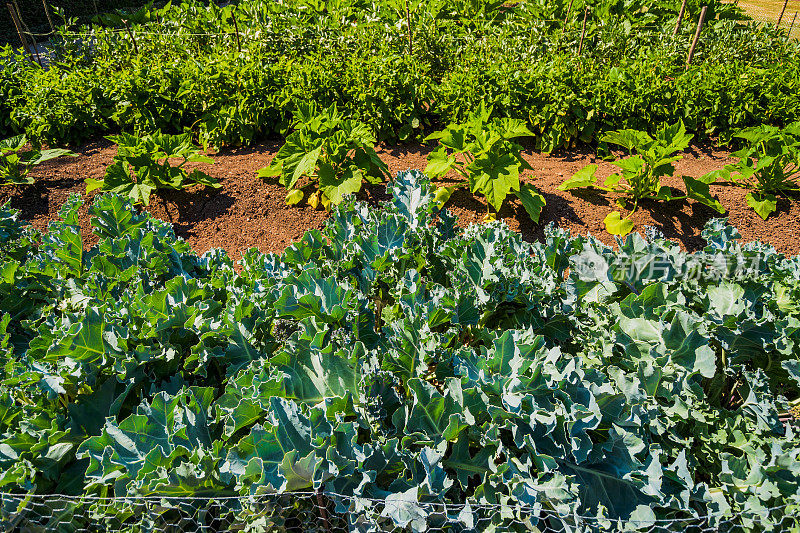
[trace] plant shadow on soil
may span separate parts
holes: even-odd
[[[176,235],[188,240],[196,236],[195,227],[200,222],[225,217],[236,203],[235,198],[223,190],[218,190],[211,188],[199,188],[194,186],[185,190],[171,190],[161,191],[151,196],[151,205],[149,211],[154,215],[173,224]]]
[[[280,147],[281,141],[271,140],[255,146],[227,148],[213,155],[214,164],[197,166],[221,182],[221,189],[194,187],[181,191],[156,191],[148,207],[141,207],[157,218],[173,223],[177,235],[185,239],[199,254],[219,246],[236,260],[245,249],[256,247],[263,251],[280,252],[292,242],[301,238],[306,230],[320,228],[328,214],[311,208],[304,202],[297,206],[286,206],[284,199],[287,191],[280,185],[257,177],[258,170],[267,165]],[[551,222],[575,235],[590,233],[608,245],[614,245],[616,239],[604,231],[603,220],[614,209],[617,196],[593,190],[560,191],[558,187],[569,176],[587,164],[598,164],[598,176],[606,176],[617,170],[610,162],[599,159],[591,147],[580,146],[546,155],[527,148],[522,154],[534,169],[521,175],[522,181],[534,185],[545,198],[546,204],[538,223],[533,223],[517,199],[507,201],[498,216],[528,242],[544,240],[544,227]],[[746,189],[726,184],[713,184],[711,191],[728,211],[722,215],[696,202],[676,201],[665,203],[643,202],[633,217],[634,231],[643,232],[646,226],[653,226],[689,252],[705,246],[700,234],[708,219],[726,217],[742,234],[744,242],[756,240],[773,245],[780,252],[792,255],[800,252],[800,201],[779,198],[776,212],[765,222],[745,203]],[[86,195],[84,178],[102,179],[117,150],[110,141],[100,139],[72,149],[80,156],[62,158],[47,162],[33,170],[35,185],[0,188],[0,206],[10,199],[10,207],[21,210],[21,217],[43,231],[71,194],[80,194],[86,202],[80,213],[81,231],[86,247],[96,243],[88,210],[97,191]],[[699,176],[733,162],[728,151],[708,143],[693,145],[676,164],[676,175],[663,182],[677,191],[684,187],[679,175]],[[376,151],[387,164],[391,176],[408,169],[424,169],[432,146],[417,142],[404,145],[380,145]],[[482,221],[487,212],[486,200],[462,188],[455,192],[446,206],[457,218],[460,227]],[[365,186],[356,198],[376,207],[389,199],[385,184]],[[447,180],[433,186],[451,185],[456,176],[448,176]]]

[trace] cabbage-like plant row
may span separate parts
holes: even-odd
[[[617,249],[549,226],[543,243],[528,244],[499,222],[459,229],[451,215],[437,207],[428,178],[415,171],[400,173],[388,188],[391,199],[377,210],[346,198],[333,212],[325,230],[312,230],[278,256],[251,250],[242,257],[240,272],[220,249],[196,256],[168,225],[136,211],[123,196],[99,195],[90,209],[97,244],[85,247],[78,226],[79,199],[71,198],[44,234],[29,229],[6,206],[0,213],[0,483],[4,492],[23,494],[200,496],[324,491],[340,505],[337,512],[355,528],[364,519],[417,531],[443,523],[431,503],[457,505],[465,528],[472,511],[485,504],[507,504],[508,513],[491,512],[484,523],[501,529],[524,523],[563,530],[576,527],[576,516],[595,517],[610,528],[620,518],[632,529],[650,530],[656,520],[713,517],[702,523],[760,529],[793,523],[799,511],[800,437],[784,420],[800,394],[800,263],[758,243],[739,245],[736,230],[716,219],[705,228],[706,248],[690,255],[657,235],[627,237]],[[287,506],[248,507],[226,505],[228,523],[270,529],[303,509]],[[124,505],[87,501],[92,513],[60,511],[59,521],[79,529]],[[163,521],[181,510],[163,499]],[[132,527],[140,517],[123,513],[123,525]],[[196,514],[194,521],[221,517]]]

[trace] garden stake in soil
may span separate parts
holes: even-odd
[[[687,71],[692,60],[699,38],[707,11],[707,6],[703,6],[700,16],[695,34],[688,54],[686,66]]]
[[[788,0],[784,0],[783,6],[781,10],[780,14],[776,23],[776,29],[779,28],[781,22],[786,8],[788,3]]]
[[[241,44],[238,25],[235,13],[233,12],[232,11],[231,15],[234,27],[238,52],[241,56],[242,49],[241,48]]]
[[[42,1],[47,19],[51,30],[51,33],[54,34],[55,32],[55,28],[53,23],[49,5],[48,6],[47,0],[42,0]]]
[[[25,34],[27,34],[32,42],[32,46],[31,47],[38,63],[40,67],[44,67],[38,50],[38,44],[34,35],[29,28],[22,18],[21,12],[18,5],[17,0],[13,0],[14,7],[19,21],[23,29]]]
[[[565,27],[568,23],[569,15],[570,15],[573,3],[574,0],[570,0],[566,14],[564,21],[564,25]],[[563,30],[562,28],[562,32],[563,34]]]
[[[408,33],[408,38],[409,56],[413,55],[413,44],[410,13],[408,0],[406,0],[405,4],[406,10],[406,17]]]
[[[131,31],[130,26],[127,20],[123,20],[126,30],[132,42],[134,50],[134,52],[138,57],[139,53],[137,43],[134,36]]]
[[[32,55],[28,46],[26,40],[22,31],[20,23],[13,5],[10,3],[6,4],[22,45],[25,50],[25,52]]]
[[[586,30],[586,26],[589,9],[588,6],[585,11],[582,30],[580,40],[578,52],[578,56],[582,55],[581,54]]]
[[[678,16],[675,28],[673,32],[673,37],[677,35],[684,15],[686,6],[687,0],[683,0]]]
[[[322,486],[320,486],[318,490],[316,495],[317,499],[317,503],[324,526],[327,533],[331,532],[330,524],[328,518],[327,512],[327,508],[323,499]]]

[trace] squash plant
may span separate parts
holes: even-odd
[[[22,151],[28,142],[27,137],[23,134],[0,141],[0,185],[18,185],[31,184],[35,181],[29,174],[31,168],[44,162],[62,156],[69,156],[76,157],[78,155],[66,149],[51,149],[45,150],[35,147],[30,150]]]
[[[563,191],[580,188],[592,188],[624,195],[617,200],[617,206],[630,209],[624,218],[617,209],[605,217],[604,221],[607,232],[616,235],[627,235],[634,227],[631,217],[638,207],[641,200],[659,200],[666,201],[692,199],[710,207],[720,213],[724,213],[724,209],[716,198],[711,196],[709,186],[713,173],[699,179],[681,176],[688,192],[684,195],[674,195],[671,188],[661,184],[661,178],[673,175],[675,169],[672,163],[682,158],[678,153],[687,148],[693,135],[687,134],[684,126],[681,122],[659,129],[654,137],[643,131],[630,129],[607,132],[599,141],[622,146],[630,152],[630,156],[613,162],[621,171],[610,176],[601,184],[596,172],[599,166],[595,164],[588,165],[558,186]]]
[[[293,206],[305,198],[304,189],[312,189],[307,202],[314,207],[328,207],[340,204],[345,195],[360,192],[364,179],[373,184],[382,183],[388,176],[388,167],[378,156],[374,148],[376,138],[368,126],[356,120],[346,118],[338,111],[335,103],[327,108],[321,109],[314,103],[298,105],[293,124],[294,130],[268,166],[260,170],[258,176],[264,178],[277,177],[280,184],[287,189],[286,203]],[[308,182],[298,186],[302,178],[311,178]]]
[[[732,136],[746,141],[743,147],[731,155],[740,158],[739,162],[727,166],[719,173],[719,177],[729,179],[736,185],[750,189],[746,197],[747,204],[753,208],[760,217],[765,220],[777,209],[777,195],[786,196],[800,192],[800,122],[795,122],[782,129],[767,125],[744,129]]]
[[[522,170],[531,168],[521,155],[522,147],[511,139],[533,135],[521,119],[490,119],[493,108],[482,105],[477,111],[470,115],[465,123],[448,125],[445,130],[431,134],[425,140],[439,140],[439,147],[429,155],[425,173],[433,180],[442,180],[450,170],[454,170],[463,177],[473,194],[478,193],[486,197],[489,210],[486,219],[494,219],[501,206],[511,193],[518,198],[533,221],[538,222],[542,209],[545,205],[545,199],[534,187],[520,182],[519,175]],[[457,185],[452,187],[440,187],[435,196],[437,203],[444,205],[456,187],[464,185]]]
[[[118,145],[118,150],[103,179],[99,180],[91,178],[86,179],[87,193],[99,188],[105,191],[115,192],[128,198],[135,204],[142,203],[149,206],[150,194],[157,189],[182,189],[192,184],[199,184],[216,188],[222,187],[214,178],[197,169],[187,172],[184,168],[185,163],[213,163],[212,159],[202,154],[192,141],[190,134],[171,135],[158,132],[141,137],[125,133],[105,137]],[[177,166],[170,165],[170,159],[183,159]]]

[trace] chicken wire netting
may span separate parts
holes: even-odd
[[[426,503],[410,499],[392,499],[380,500],[323,493],[306,492],[244,496],[208,497],[162,496],[100,498],[82,496],[0,494],[1,509],[0,529],[7,532],[33,532],[48,531],[71,532],[205,532],[228,531],[257,532],[326,532],[410,531],[451,532],[485,531],[502,532],[534,531],[543,532],[627,531],[659,532],[678,531],[689,533],[712,531],[735,532],[766,531],[797,531],[800,525],[795,508],[762,508],[752,512],[667,519],[650,519],[640,516],[623,521],[556,512],[542,504],[531,506]]]

